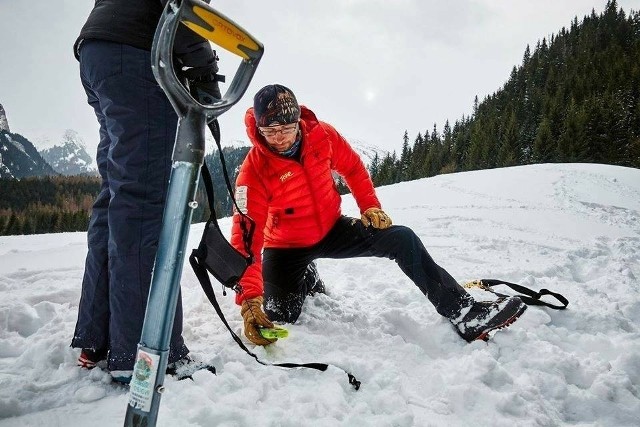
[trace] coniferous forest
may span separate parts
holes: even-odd
[[[217,148],[211,153],[206,155],[204,160],[211,175],[213,187],[214,197],[213,203],[216,215],[218,218],[230,216],[232,213],[232,202],[227,188],[222,170],[222,164]],[[233,189],[235,185],[235,180],[239,171],[239,167],[249,151],[249,147],[223,147],[223,153],[230,183]],[[196,195],[196,200],[199,206],[194,210],[192,222],[203,222],[209,219],[211,212],[208,203],[205,189],[201,179]]]
[[[628,15],[618,7],[616,1],[609,1],[604,12],[598,15],[594,10],[580,22],[575,18],[568,29],[563,27],[558,34],[539,41],[533,50],[527,45],[521,65],[514,67],[508,80],[502,88],[480,102],[476,99],[471,116],[458,119],[452,127],[448,120],[440,131],[436,124],[412,138],[405,132],[401,154],[393,153],[383,158],[375,158],[370,169],[375,185],[383,185],[445,173],[537,163],[560,162],[588,162],[640,167],[640,13],[634,10]]]
[[[30,177],[19,180],[13,179],[0,179],[0,235],[36,234],[71,231],[82,231],[87,229],[92,204],[100,189],[100,179],[96,177],[78,176],[51,176],[49,177]]]
[[[601,14],[594,11],[580,21],[575,17],[569,27],[539,41],[534,48],[526,47],[521,64],[513,67],[509,79],[499,90],[480,101],[476,98],[471,115],[459,119],[452,125],[447,121],[440,130],[436,123],[414,136],[404,133],[401,152],[374,158],[369,167],[375,186],[454,172],[537,163],[562,162],[588,162],[640,167],[640,12],[632,11],[628,14],[619,8],[616,1],[610,0]],[[95,177],[36,177],[18,180],[0,179],[0,235],[43,233],[86,230],[93,201],[100,188],[100,179]],[[231,215],[231,201],[227,193],[217,152],[205,156],[205,160],[213,177],[216,215],[220,217]],[[230,180],[234,182],[238,167],[248,152],[248,147],[224,149]],[[197,194],[198,208],[194,211],[193,222],[208,220],[210,212],[201,184]],[[339,180],[338,185],[342,193],[349,191]]]

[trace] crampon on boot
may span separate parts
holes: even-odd
[[[469,342],[477,340],[488,340],[490,332],[508,326],[517,320],[527,307],[517,295],[510,297],[501,297],[494,301],[478,301],[474,302],[469,311],[463,315],[462,319],[452,321],[456,330],[461,337]]]

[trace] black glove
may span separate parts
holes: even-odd
[[[218,82],[224,82],[225,80],[224,76],[217,74],[218,68],[215,62],[212,66],[189,68],[183,72],[184,77],[188,80],[191,95],[203,105],[212,104],[217,100],[222,98]]]

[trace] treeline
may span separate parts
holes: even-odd
[[[211,153],[206,155],[204,160],[212,177],[214,194],[214,207],[217,218],[227,217],[232,215],[232,202],[227,189],[224,178],[221,160],[217,148]],[[235,188],[235,181],[241,165],[249,150],[249,147],[223,147],[223,153],[228,174],[232,188]],[[210,209],[206,197],[206,191],[201,178],[196,195],[196,199],[198,206],[194,211],[192,223],[205,222],[210,217]]]
[[[51,177],[30,177],[19,180],[13,179],[0,179],[0,235],[37,234],[87,230],[93,203],[100,190],[101,181],[99,177],[74,176],[53,176]],[[205,161],[212,175],[215,195],[214,205],[218,217],[230,216],[232,212],[232,204],[225,183],[217,150],[205,156]],[[223,149],[232,186],[234,186],[239,167],[248,151],[248,147]],[[198,206],[194,212],[192,222],[206,222],[210,214],[204,186],[201,180],[196,196]]]
[[[100,189],[100,179],[96,177],[71,176],[71,177],[54,176],[50,177],[30,177],[19,180],[11,179],[0,179],[0,235],[35,234],[87,230],[92,204]]]
[[[441,132],[436,125],[412,139],[405,131],[401,154],[393,153],[383,158],[375,158],[370,167],[374,183],[382,185],[452,172],[548,162],[591,162],[640,167],[640,12],[632,11],[628,17],[615,1],[608,1],[604,12],[598,15],[593,11],[580,22],[575,17],[569,29],[564,28],[556,35],[538,42],[533,52],[527,45],[521,65],[514,67],[506,85],[479,103],[476,97],[472,116],[458,119],[452,127],[447,120]]]

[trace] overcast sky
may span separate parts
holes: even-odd
[[[228,143],[234,140],[246,140],[243,118],[255,92],[264,85],[277,82],[290,87],[302,103],[314,110],[320,119],[332,123],[345,137],[389,150],[400,149],[405,129],[413,140],[417,133],[432,129],[435,122],[440,130],[447,119],[452,123],[471,112],[474,97],[481,99],[499,89],[506,82],[513,66],[520,64],[527,43],[533,49],[537,41],[569,26],[575,15],[580,19],[594,8],[598,14],[603,11],[607,0],[369,0],[276,1],[214,0],[211,4],[245,28],[265,45],[265,54],[246,96],[221,118],[223,140]],[[78,130],[93,157],[98,140],[97,123],[83,91],[78,74],[78,65],[72,53],[72,45],[94,2],[87,0],[35,0],[29,1],[0,0],[0,103],[5,107],[11,131],[23,135],[38,144],[46,137],[55,144],[67,128]],[[222,56],[221,72],[231,77],[238,64]],[[640,9],[640,0],[618,0],[619,5],[627,12]]]

